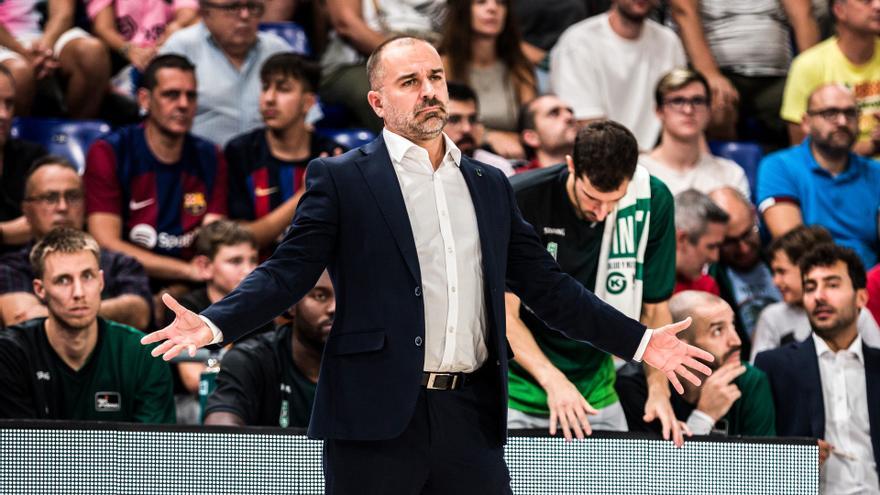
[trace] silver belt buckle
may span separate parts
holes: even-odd
[[[459,377],[457,374],[447,373],[433,373],[429,373],[428,381],[425,387],[430,390],[453,390],[457,388]],[[436,384],[437,378],[444,378],[448,380],[443,386],[439,386]]]

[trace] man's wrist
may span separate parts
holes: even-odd
[[[686,424],[693,434],[700,435],[706,435],[710,433],[717,421],[706,413],[698,409],[694,409],[687,419]]]

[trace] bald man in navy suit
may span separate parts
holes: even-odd
[[[380,137],[370,144],[337,157],[316,159],[308,168],[308,185],[289,232],[273,256],[248,276],[237,289],[199,315],[184,310],[169,296],[164,300],[178,316],[171,325],[144,338],[145,343],[164,341],[153,353],[168,358],[210,343],[237,340],[305,295],[327,266],[338,298],[336,318],[325,349],[308,436],[324,440],[324,468],[327,493],[386,494],[510,493],[509,474],[502,455],[506,434],[508,344],[505,337],[504,291],[511,290],[552,328],[628,360],[641,360],[663,370],[679,391],[679,375],[697,384],[701,381],[687,367],[708,376],[710,369],[694,358],[712,360],[711,355],[678,340],[674,334],[689,325],[687,320],[651,331],[615,310],[560,270],[520,214],[507,179],[500,171],[467,158],[442,132],[448,99],[443,63],[433,46],[417,38],[401,37],[384,42],[366,64],[371,83],[369,102],[386,125]]]

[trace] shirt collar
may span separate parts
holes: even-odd
[[[856,176],[860,173],[862,164],[858,155],[850,151],[848,155],[848,160],[846,169],[835,177],[833,178],[838,181],[843,180],[847,180],[852,177]],[[821,173],[829,177],[832,175],[819,164],[814,155],[811,146],[811,138],[806,137],[801,145],[806,155],[806,161],[809,167],[812,171]]]
[[[864,363],[864,357],[863,355],[862,340],[859,333],[848,348],[843,352],[848,352],[854,354],[860,363]],[[817,357],[820,357],[827,352],[832,354],[835,354],[828,346],[826,342],[813,331],[812,336],[815,345]]]
[[[407,153],[414,152],[421,150],[427,155],[427,151],[406,138],[385,128],[383,130],[383,137],[391,159],[393,163],[400,163]],[[461,151],[444,132],[443,135],[445,146],[445,150],[443,161],[450,160],[456,167],[460,167],[461,159]]]

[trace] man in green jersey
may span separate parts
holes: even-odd
[[[150,351],[138,343],[144,334],[130,327],[98,318],[104,281],[99,265],[100,251],[94,239],[80,230],[68,228],[56,228],[48,233],[31,251],[30,258],[34,273],[34,293],[47,307],[49,317],[33,319],[0,332],[0,410],[0,418],[29,418],[171,423],[175,421],[171,374],[167,363],[151,358]]]
[[[518,175],[511,179],[519,208],[563,270],[617,309],[655,329],[672,321],[667,304],[675,283],[675,234],[673,198],[665,185],[638,165],[638,148],[635,138],[625,127],[613,121],[596,121],[579,130],[572,156],[566,156],[567,163]],[[549,328],[510,293],[506,294],[507,317],[507,335],[515,355],[509,374],[509,428],[548,428],[553,435],[559,423],[566,438],[581,437],[592,429],[627,430],[627,423],[614,388],[615,370],[611,356],[587,344],[569,340]],[[647,419],[662,419],[666,439],[671,429],[677,445],[682,443],[681,432],[672,412],[666,378],[661,373],[648,375],[652,393],[645,410]]]

